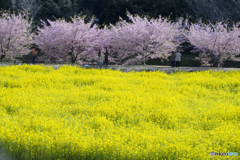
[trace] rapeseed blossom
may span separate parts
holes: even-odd
[[[135,72],[123,73],[119,71],[91,69],[69,66],[63,66],[56,70],[51,67],[22,65],[24,66],[12,66],[0,67],[0,143],[4,151],[16,159],[115,159],[211,159],[210,152],[240,152],[239,142],[240,124],[240,91],[240,71],[225,72],[221,71],[188,72],[179,72],[168,74],[161,72]],[[230,157],[220,157],[225,160]]]

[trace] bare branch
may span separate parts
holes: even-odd
[[[18,9],[16,10],[22,11],[28,15],[31,19],[35,19],[34,18],[37,14],[39,10],[44,6],[38,2],[36,1],[38,0],[12,0],[13,8]]]

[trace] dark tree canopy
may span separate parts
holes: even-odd
[[[173,20],[181,16],[185,17],[190,16],[193,21],[197,19],[201,18],[205,21],[214,21],[221,20],[240,21],[240,1],[232,0],[211,0],[213,1],[205,0],[198,1],[194,0],[130,0],[33,0],[38,4],[43,6],[41,8],[34,17],[35,23],[36,25],[40,19],[49,19],[53,20],[57,18],[62,18],[69,19],[69,17],[80,13],[86,15],[90,17],[94,16],[100,20],[99,24],[103,24],[116,23],[119,19],[119,17],[126,18],[126,11],[129,11],[131,14],[146,15],[157,18],[160,15],[164,17],[169,17]],[[0,8],[6,10],[11,9],[11,11],[18,11],[22,9],[17,5],[21,2],[25,2],[28,0],[0,0]]]

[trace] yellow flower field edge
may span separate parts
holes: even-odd
[[[221,71],[187,72],[178,72],[170,74],[163,72],[135,72],[123,73],[119,71],[101,69],[87,69],[71,66],[63,66],[56,70],[51,67],[46,67],[42,65],[23,65],[21,66],[10,66],[0,67],[0,140],[1,148],[10,159],[29,160],[45,160],[100,159],[215,159],[239,159],[239,156],[210,156],[210,152],[240,152],[240,79],[240,71],[225,72]]]

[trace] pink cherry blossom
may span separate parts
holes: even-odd
[[[176,51],[180,44],[184,41],[183,36],[182,20],[180,19],[176,22],[171,22],[167,19],[160,16],[158,19],[150,19],[147,17],[134,16],[128,13],[127,15],[131,23],[127,22],[128,21],[122,19],[115,25],[110,26],[110,31],[108,38],[108,45],[111,49],[111,52],[115,53],[114,57],[121,62],[125,64],[145,64],[148,59],[153,58],[151,59],[158,58],[167,59],[172,51]]]
[[[99,44],[99,38],[101,38],[101,34],[102,32],[98,29],[96,25],[91,26],[93,21],[93,20],[87,23],[84,22],[84,17],[74,16],[71,20],[73,22],[67,22],[64,20],[60,20],[52,21],[48,20],[49,26],[43,21],[43,28],[38,28],[39,32],[35,39],[36,43],[41,50],[46,54],[40,58],[45,61],[49,61],[53,58],[57,59],[57,61],[67,62],[71,61],[73,63],[80,61],[84,59],[97,59],[97,50],[102,48],[101,44]]]
[[[5,55],[7,59],[9,57],[12,61],[15,57],[23,56],[21,55],[29,54],[30,48],[30,46],[33,42],[32,38],[33,36],[30,32],[31,23],[25,18],[25,15],[21,14],[16,15],[14,14],[6,13],[2,13],[1,17],[0,18],[0,53]]]
[[[238,27],[240,23],[236,24],[231,27],[227,24],[223,22],[219,22],[215,24],[205,24],[201,21],[200,20],[197,24],[193,24],[189,25],[188,23],[188,30],[185,35],[190,43],[195,47],[193,51],[194,53],[198,52],[200,53],[198,59],[201,61],[202,65],[211,65],[215,62],[217,62],[218,66],[219,67],[223,65],[224,61],[229,60],[236,60],[236,56],[240,54],[240,48],[239,44],[240,40],[239,35],[240,37],[240,31]]]

